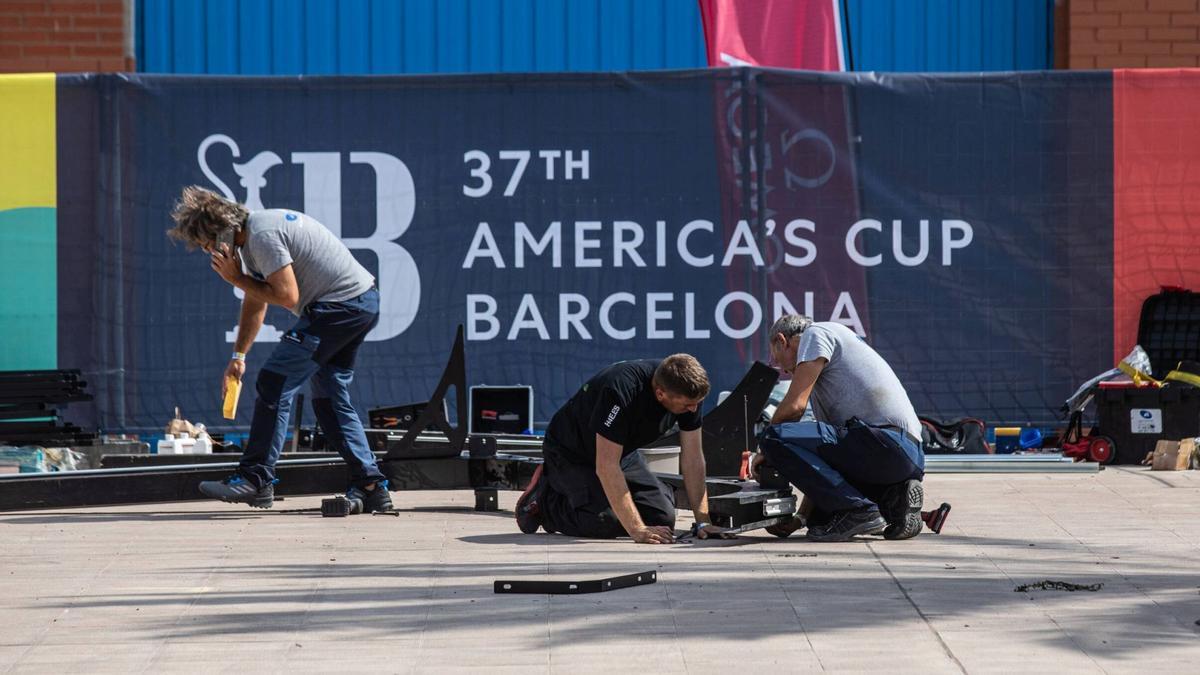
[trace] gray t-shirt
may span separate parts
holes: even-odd
[[[901,428],[916,438],[922,437],[920,423],[904,388],[887,362],[858,335],[842,324],[833,322],[815,322],[801,334],[797,354],[797,364],[823,357],[828,361],[815,383],[809,402],[816,420],[843,427],[853,416],[870,425],[891,425]]]
[[[261,281],[291,263],[299,291],[299,302],[289,310],[299,317],[310,303],[322,301],[334,302],[352,299],[369,290],[374,284],[374,277],[355,259],[346,246],[321,223],[302,213],[281,208],[251,212],[247,221],[245,243],[241,250],[241,256],[247,272]]]

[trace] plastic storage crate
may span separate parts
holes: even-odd
[[[1102,387],[1097,391],[1095,400],[1099,415],[1099,433],[1112,438],[1115,446],[1115,464],[1136,464],[1153,451],[1158,440],[1179,440],[1185,438],[1200,436],[1200,389],[1183,384],[1173,384],[1162,388],[1152,387]]]
[[[1200,293],[1173,288],[1165,288],[1160,293],[1149,297],[1143,302],[1138,329],[1138,343],[1147,353],[1151,362],[1153,376],[1161,379],[1182,360],[1200,361]]]

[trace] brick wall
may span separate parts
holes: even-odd
[[[1200,0],[1069,0],[1069,65],[1072,69],[1150,67],[1200,67]]]
[[[125,56],[126,0],[0,0],[0,72],[48,72],[125,71],[134,69],[133,59]]]

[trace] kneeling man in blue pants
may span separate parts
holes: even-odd
[[[908,539],[920,533],[924,467],[920,423],[905,390],[887,362],[859,336],[841,323],[813,322],[808,316],[784,315],[770,328],[770,348],[773,364],[792,376],[788,390],[760,439],[761,454],[755,459],[755,468],[765,459],[803,493],[809,506],[807,538],[819,541],[846,541],[857,535],[882,533],[886,539]],[[810,405],[816,422],[799,421]]]

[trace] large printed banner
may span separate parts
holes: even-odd
[[[56,173],[55,76],[51,74],[0,75],[0,370],[54,368],[57,356],[56,221]]]
[[[1107,73],[941,76],[884,76],[734,69],[652,74],[389,78],[224,78],[62,75],[57,79],[57,366],[83,368],[98,399],[88,414],[105,430],[147,430],[161,426],[178,404],[187,418],[219,427],[219,382],[234,333],[239,299],[208,267],[207,258],[168,241],[169,211],[182,186],[198,183],[255,207],[302,209],[327,225],[379,279],[383,318],[360,353],[355,388],[361,408],[421,401],[434,388],[458,324],[466,325],[469,384],[530,384],[536,393],[535,419],[545,422],[591,373],[616,360],[690,351],[708,368],[717,390],[731,388],[755,358],[764,358],[767,328],[780,313],[796,311],[853,327],[893,364],[921,414],[1047,424],[1079,382],[1112,366],[1114,354],[1131,345],[1115,343],[1113,77]],[[250,356],[250,378],[293,317],[274,308]],[[254,396],[248,388],[235,427],[247,426]]]

